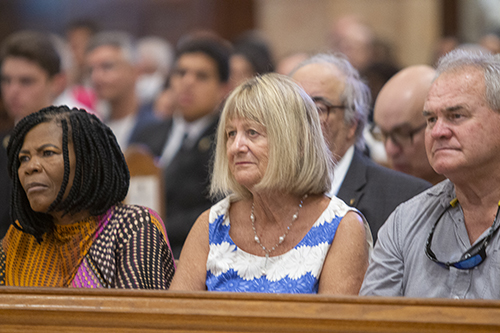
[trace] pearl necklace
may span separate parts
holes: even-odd
[[[254,203],[252,202],[250,218],[252,224],[252,228],[254,233],[254,239],[257,244],[261,247],[265,254],[265,258],[266,258],[264,267],[261,274],[266,275],[267,265],[270,253],[274,251],[279,245],[283,243],[291,228],[293,224],[297,219],[300,208],[303,206],[303,201],[309,196],[306,193],[302,198],[298,206],[296,213],[292,216],[292,220],[286,229],[284,235],[280,236],[277,243],[271,248],[267,248],[261,243],[260,239],[257,234],[255,226]]]

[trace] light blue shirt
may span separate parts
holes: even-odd
[[[455,197],[454,185],[449,180],[445,180],[397,207],[379,231],[378,240],[373,251],[370,263],[359,295],[429,297],[471,299],[500,299],[500,232],[495,233],[486,249],[487,258],[478,266],[469,270],[460,270],[453,267],[445,268],[430,260],[425,253],[426,241],[435,222]],[[458,204],[445,212],[435,230],[431,249],[441,261],[457,261],[471,246],[465,224],[461,206]],[[489,232],[489,227],[474,243],[480,242]]]

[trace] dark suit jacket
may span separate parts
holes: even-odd
[[[165,190],[166,217],[165,223],[170,244],[175,258],[179,257],[183,244],[193,224],[201,213],[212,206],[214,202],[208,198],[208,190],[210,175],[209,171],[212,154],[214,150],[214,139],[219,117],[214,117],[212,122],[191,148],[181,148],[168,166],[163,171]],[[132,142],[146,144],[155,156],[160,156],[167,141],[172,125],[172,121],[168,120],[159,125],[157,124],[149,128],[144,128],[142,132],[134,137]]]
[[[167,141],[170,134],[171,129],[172,125],[172,119],[162,121],[154,122],[141,126],[134,131],[133,132],[129,141],[130,144],[137,144],[145,146],[155,157],[160,157],[162,153]]]
[[[396,207],[432,185],[427,181],[393,170],[380,166],[364,155],[356,149],[355,150],[352,161],[337,195],[341,199],[349,205],[358,209],[366,218],[370,226],[374,242],[376,241],[378,230]]]

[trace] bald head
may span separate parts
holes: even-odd
[[[382,88],[376,100],[374,111],[374,120],[386,138],[385,147],[390,165],[394,169],[425,179],[433,183],[439,182],[442,178],[436,174],[430,166],[425,153],[424,136],[425,120],[422,113],[425,100],[435,75],[435,71],[431,66],[419,65],[405,68],[392,77]]]
[[[388,128],[394,127],[395,125],[407,122],[417,126],[423,123],[424,119],[422,113],[424,102],[431,85],[433,79],[435,75],[435,71],[432,67],[424,65],[418,65],[405,68],[392,77],[383,87],[379,93],[375,104],[374,117],[376,123]]]

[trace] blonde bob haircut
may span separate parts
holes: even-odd
[[[268,141],[268,164],[264,176],[255,187],[256,191],[290,193],[295,195],[314,194],[320,194],[330,190],[334,164],[333,158],[324,140],[318,114],[315,105],[308,95],[294,82],[287,76],[272,73],[255,77],[238,86],[229,96],[222,111],[217,131],[216,145],[210,191],[213,198],[219,199],[232,193],[239,199],[252,197],[250,191],[236,181],[230,170],[227,154],[227,142],[226,127],[229,121],[235,119],[243,119],[255,122],[265,127]]]

